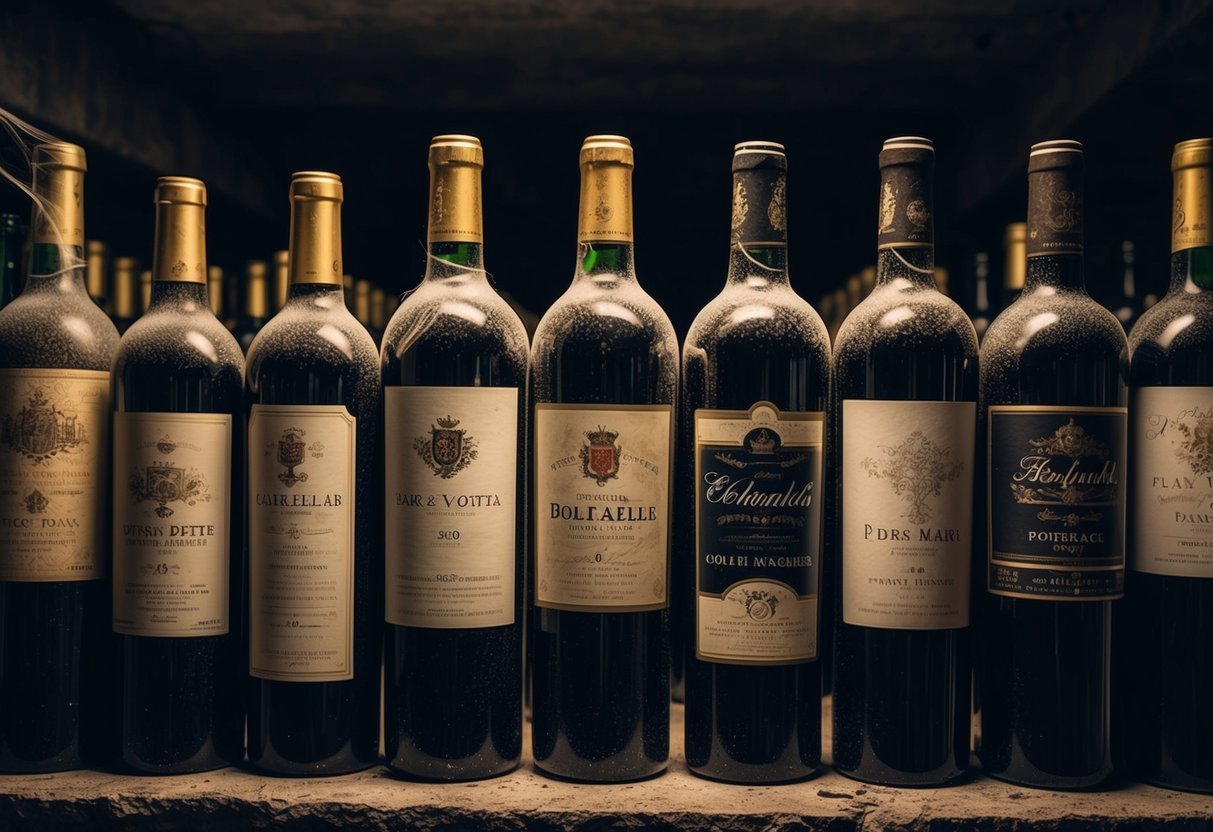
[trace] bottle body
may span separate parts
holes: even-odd
[[[974,328],[961,308],[935,289],[930,223],[930,177],[934,151],[925,139],[890,139],[882,152],[882,199],[876,289],[847,317],[835,344],[830,414],[837,525],[835,574],[838,602],[834,620],[834,765],[841,773],[870,782],[908,786],[944,785],[961,778],[968,764],[970,663],[969,608],[975,408],[977,393],[977,346]]]
[[[816,772],[821,756],[821,653],[819,629],[822,463],[829,370],[828,332],[817,313],[790,288],[786,267],[786,162],[780,145],[752,142],[739,145],[734,160],[734,235],[727,286],[697,315],[684,344],[679,453],[679,531],[675,544],[675,587],[683,612],[678,622],[685,647],[686,755],[691,772],[710,778],[741,783],[777,783],[802,779]]]
[[[115,328],[87,295],[84,282],[83,219],[79,200],[57,198],[78,189],[84,166],[83,151],[70,145],[51,145],[48,153],[35,155],[35,189],[57,209],[52,226],[36,211],[29,274],[23,292],[0,312],[0,395],[4,400],[6,427],[0,449],[5,491],[16,495],[20,502],[5,509],[9,516],[31,516],[38,527],[63,528],[46,543],[16,529],[3,538],[3,572],[0,589],[0,771],[37,772],[78,768],[103,761],[112,749],[108,660],[110,655],[108,569],[109,373],[118,338]]]
[[[1166,296],[1142,315],[1130,333],[1130,411],[1129,568],[1126,575],[1126,599],[1115,621],[1115,660],[1120,763],[1133,777],[1170,788],[1213,793],[1213,720],[1203,704],[1213,679],[1209,634],[1213,628],[1213,573],[1202,549],[1210,534],[1206,516],[1211,473],[1206,448],[1213,403],[1213,245],[1206,220],[1213,211],[1207,184],[1212,173],[1209,139],[1179,143],[1173,158],[1176,203],[1170,289]]]
[[[446,210],[476,215],[457,228],[431,220],[429,262],[425,279],[405,300],[386,329],[381,356],[386,422],[393,426],[385,440],[386,577],[384,656],[385,678],[385,749],[388,766],[401,775],[434,780],[466,780],[503,774],[515,768],[521,759],[523,655],[525,432],[527,337],[520,320],[489,284],[481,262],[479,187],[480,145],[470,136],[439,136],[431,146],[432,191],[440,184]],[[477,597],[468,599],[467,585],[479,587]]]
[[[292,291],[285,306],[258,334],[249,349],[246,366],[249,458],[249,646],[248,751],[250,763],[263,772],[284,775],[329,775],[361,770],[378,760],[382,609],[382,491],[379,465],[381,393],[377,352],[369,336],[345,308],[340,282],[340,181],[332,174],[296,174],[292,184]]]
[[[671,461],[678,365],[675,334],[662,309],[637,285],[631,261],[630,175],[631,151],[625,140],[611,138],[583,146],[581,256],[572,287],[547,311],[535,335],[531,356],[529,407],[533,479],[531,532],[534,567],[531,585],[533,753],[539,769],[564,778],[601,782],[635,780],[660,773],[667,767],[669,732],[668,563]],[[629,528],[611,532],[618,511]],[[598,165],[605,169],[602,179],[589,175]]]
[[[1085,788],[1099,785],[1111,774],[1110,705],[1111,618],[1115,600],[1123,593],[1126,346],[1119,322],[1086,294],[1082,279],[1081,148],[1065,140],[1034,146],[1029,169],[1028,274],[1023,293],[992,324],[982,348],[980,426],[986,458],[985,486],[989,533],[982,598],[982,660],[979,666],[981,740],[978,754],[988,774],[1020,784],[1048,788]],[[1078,486],[1062,494],[1049,472],[1071,470]],[[1068,206],[1067,222],[1049,222],[1049,206]]]

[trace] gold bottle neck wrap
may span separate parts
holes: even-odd
[[[315,284],[343,286],[343,277],[341,234],[341,204],[343,200],[343,187],[339,177],[331,173],[309,172],[295,174],[291,183],[291,216],[289,268],[291,284]]]
[[[82,248],[85,244],[83,200],[83,183],[86,166],[84,150],[78,146],[65,143],[40,144],[35,148],[32,161],[34,194],[38,197],[33,214],[33,244],[64,245]]]
[[[136,273],[138,264],[134,258],[126,257],[116,257],[113,262],[113,312],[116,317],[126,319],[134,318],[137,312],[136,306],[137,298]]]
[[[1007,227],[1004,239],[1005,260],[1004,269],[1004,289],[1017,291],[1023,288],[1026,276],[1026,223],[1015,223]]]
[[[267,268],[265,261],[249,261],[246,266],[245,275],[245,314],[253,318],[263,318],[268,316]]]
[[[1213,246],[1213,139],[1195,139],[1176,144],[1172,161],[1174,195],[1171,251],[1176,252],[1193,248]]]
[[[154,281],[205,284],[207,279],[205,220],[206,192],[204,184],[200,180],[181,177],[161,177],[158,181],[155,196],[155,234],[152,276]]]
[[[630,244],[634,242],[632,207],[632,165],[613,161],[597,162],[593,161],[583,162],[581,168],[581,183],[578,234],[578,243],[619,243]]]
[[[105,243],[98,241],[88,241],[86,247],[86,288],[90,296],[94,298],[104,297],[106,293],[105,274],[107,249]]]
[[[483,243],[482,187],[483,151],[478,138],[461,135],[446,135],[433,138],[429,151],[430,188],[427,239],[429,243]]]

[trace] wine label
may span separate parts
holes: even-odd
[[[386,436],[386,556],[385,561],[386,621],[399,626],[446,628],[480,628],[514,624],[518,455],[518,392],[517,388],[437,387],[388,387],[385,391],[386,424],[392,426]]]
[[[821,540],[820,482],[822,465],[823,413],[781,412],[769,402],[759,402],[748,411],[702,410],[695,411],[696,553],[697,585],[696,614],[696,656],[701,660],[742,664],[785,664],[811,660],[818,656],[818,586]]]
[[[109,460],[109,372],[100,371],[46,369],[0,369],[0,581],[56,582],[100,579],[106,576],[106,550],[104,542],[107,467]]]
[[[1054,600],[1104,600],[1122,597],[1124,578],[1125,471],[1127,423],[1126,408],[1025,405],[995,405],[990,407],[988,438],[989,591],[1000,596]]]
[[[1131,408],[1134,445],[1133,556],[1132,565],[1135,570],[1161,575],[1213,579],[1213,387],[1152,387],[1135,388]]]
[[[672,405],[538,404],[535,413],[535,603],[541,607],[578,611],[621,612],[663,609],[667,604],[672,425]]]
[[[121,412],[114,415],[113,629],[116,633],[139,636],[178,637],[222,635],[229,632],[230,504],[232,416],[225,414]]]
[[[731,232],[733,241],[744,245],[785,246],[787,241],[786,180],[786,160],[783,156],[755,151],[735,155],[734,162]]]
[[[257,405],[253,406],[249,422],[249,452],[250,674],[261,679],[297,682],[341,681],[353,679],[353,639],[356,419],[341,405]]]
[[[844,621],[850,625],[895,629],[932,630],[961,628],[969,624],[976,405],[972,402],[844,400],[842,407],[842,604]]]

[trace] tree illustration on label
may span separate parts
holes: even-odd
[[[0,443],[25,456],[36,465],[41,464],[61,453],[70,452],[88,441],[84,425],[80,423],[77,415],[66,411],[47,398],[41,387],[35,387],[21,412],[6,414],[0,436]]]
[[[621,449],[616,443],[619,434],[608,430],[600,425],[597,430],[584,432],[587,442],[580,450],[583,475],[588,478],[596,480],[599,487],[603,487],[608,480],[617,478],[620,467]]]
[[[1020,459],[1020,469],[1011,476],[1010,489],[1016,502],[1020,504],[1073,507],[1112,504],[1116,501],[1118,488],[1117,463],[1111,459],[1108,447],[1090,434],[1072,417],[1051,435],[1029,441],[1030,452]],[[1070,510],[1062,513],[1046,508],[1037,513],[1037,519],[1059,523],[1072,528],[1084,522],[1100,522],[1103,518],[1103,512]],[[1098,469],[1091,467],[1092,463],[1099,465]]]
[[[885,480],[895,495],[902,497],[910,506],[902,516],[917,524],[925,523],[930,519],[933,509],[931,498],[940,496],[944,482],[956,479],[965,470],[963,461],[951,460],[951,450],[939,446],[919,431],[914,431],[897,445],[879,447],[885,456],[878,458],[864,458],[860,466],[872,477]]]
[[[202,473],[192,468],[188,469],[174,465],[168,460],[153,463],[130,475],[129,488],[135,504],[146,501],[158,502],[155,512],[160,518],[168,518],[175,513],[168,503],[181,502],[191,507],[199,502],[209,502],[211,498],[210,490]],[[169,457],[177,448],[177,443],[165,436],[154,445],[161,454]]]
[[[1202,475],[1213,474],[1213,415],[1203,414],[1193,426],[1181,421],[1177,422],[1176,426],[1182,437],[1178,454],[1180,460],[1187,463],[1194,473]]]
[[[436,419],[437,424],[431,426],[431,435],[418,437],[414,441],[413,446],[419,457],[433,470],[434,474],[448,480],[470,465],[478,456],[476,440],[467,433],[466,429],[457,428],[461,420],[449,416]]]
[[[302,432],[294,429],[287,429],[276,443],[277,457],[278,463],[288,470],[278,473],[278,479],[289,488],[300,482],[305,482],[309,479],[307,473],[296,473],[295,469],[303,463],[306,448],[306,444],[302,438]]]

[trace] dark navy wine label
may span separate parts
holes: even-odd
[[[990,407],[988,436],[989,592],[1003,596],[1052,600],[1107,600],[1123,596],[1125,553],[1126,458],[1127,410],[1123,408],[1000,405]]]
[[[695,411],[696,543],[697,594],[696,613],[696,655],[700,660],[744,664],[787,664],[811,660],[818,656],[818,577],[821,540],[820,488],[823,418],[821,413],[782,413],[769,402],[760,402],[747,411],[699,410]]]

